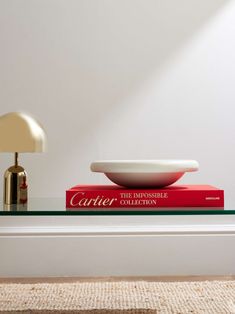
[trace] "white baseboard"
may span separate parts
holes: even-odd
[[[234,215],[188,216],[171,216],[52,216],[2,216],[0,221],[0,277],[34,277],[57,276],[158,276],[167,275],[235,275],[235,219]]]

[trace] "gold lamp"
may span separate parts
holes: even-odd
[[[19,204],[23,205],[27,204],[27,190],[28,192],[27,175],[25,169],[18,164],[18,157],[19,153],[32,152],[41,152],[45,151],[46,141],[46,135],[41,125],[30,115],[20,112],[13,112],[0,116],[0,152],[9,152],[14,153],[14,165],[7,169],[4,175],[4,204],[7,205]]]

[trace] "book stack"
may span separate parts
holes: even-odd
[[[144,211],[160,211],[165,210],[169,211],[182,210],[224,210],[224,191],[211,185],[172,185],[162,188],[127,188],[116,185],[78,185],[66,191],[66,208],[69,210],[96,211]]]
[[[90,167],[93,172],[100,172],[105,174],[114,184],[110,185],[78,185],[73,187],[66,191],[66,208],[69,210],[92,211],[160,211],[165,210],[169,211],[184,210],[220,210],[224,208],[224,191],[213,186],[207,185],[175,185],[175,182],[179,180],[186,172],[193,172],[199,169],[198,161],[192,160],[111,160],[93,162]]]

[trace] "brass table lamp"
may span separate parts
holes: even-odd
[[[27,183],[27,175],[24,168],[18,165],[18,154],[28,152],[41,152],[45,151],[46,141],[46,134],[42,127],[34,118],[27,114],[20,112],[13,112],[0,116],[0,152],[9,152],[14,153],[14,165],[7,169],[4,175],[4,194],[3,196],[5,205],[22,204],[27,204],[27,192],[28,188]]]

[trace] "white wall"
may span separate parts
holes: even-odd
[[[65,189],[76,184],[108,182],[101,175],[90,173],[89,166],[91,161],[102,158],[125,159],[191,158],[200,161],[200,172],[186,175],[180,183],[204,183],[213,184],[225,189],[227,202],[235,206],[234,188],[235,158],[235,1],[217,0],[75,0],[0,0],[0,114],[12,111],[24,110],[36,116],[48,132],[49,151],[45,154],[26,154],[21,156],[21,163],[28,171],[30,178],[30,196],[63,196]],[[0,173],[11,164],[12,158],[9,154],[0,154]]]

